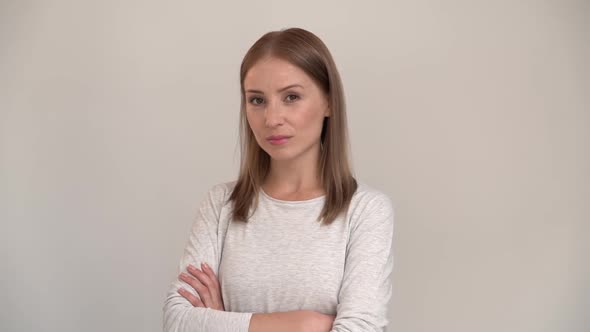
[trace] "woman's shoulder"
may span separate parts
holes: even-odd
[[[218,182],[213,185],[210,187],[210,191],[213,191],[218,193],[223,192],[231,192],[235,186],[237,182],[237,180],[233,180],[231,181],[226,181]]]
[[[208,198],[218,203],[222,204],[226,202],[234,188],[238,180],[234,180],[232,181],[226,181],[218,182],[210,186],[208,190],[207,189],[207,194]]]
[[[357,180],[357,189],[352,198],[361,201],[389,201],[391,204],[393,201],[391,197],[385,190],[375,186],[369,184],[361,180]]]
[[[361,180],[357,180],[357,189],[353,196],[351,201],[350,210],[354,215],[375,213],[373,212],[386,213],[393,212],[394,208],[394,202],[390,195],[384,191],[385,190],[369,184]]]

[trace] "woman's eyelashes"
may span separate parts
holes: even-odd
[[[249,103],[256,106],[260,105],[264,102],[264,98],[258,96],[254,96],[249,98]],[[292,103],[300,99],[299,95],[295,94],[290,94],[286,96],[284,100],[288,103]]]
[[[299,99],[299,96],[295,94],[290,94],[286,96],[286,100],[289,102],[293,102]],[[292,97],[294,98],[289,98]]]
[[[262,102],[262,98],[260,97],[252,97],[249,99],[249,103],[255,105],[260,105]]]

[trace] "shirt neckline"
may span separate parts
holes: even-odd
[[[293,201],[282,200],[272,197],[269,195],[260,187],[260,192],[261,192],[263,196],[272,201],[283,204],[296,205],[313,203],[317,201],[321,201],[325,199],[326,195],[324,195],[309,199],[305,200],[301,200]]]

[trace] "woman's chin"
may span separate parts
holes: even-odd
[[[271,160],[278,161],[287,161],[293,158],[292,157],[290,154],[286,153],[279,152],[273,151],[275,152],[268,153],[271,159]]]

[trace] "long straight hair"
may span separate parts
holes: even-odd
[[[325,224],[331,224],[341,212],[346,212],[358,185],[350,166],[348,133],[345,101],[341,80],[334,61],[326,45],[315,34],[300,28],[291,28],[278,31],[272,31],[265,34],[253,44],[244,57],[240,69],[241,102],[240,119],[241,162],[238,179],[228,200],[233,202],[233,220],[247,222],[250,209],[254,203],[254,212],[258,204],[259,191],[270,169],[270,156],[258,144],[246,118],[246,103],[244,81],[249,69],[261,59],[270,56],[282,59],[301,69],[318,84],[328,98],[330,110],[330,117],[324,117],[320,140],[319,179],[327,195],[319,219]]]

